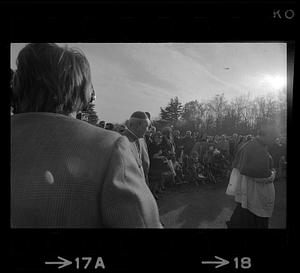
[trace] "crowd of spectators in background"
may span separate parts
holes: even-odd
[[[153,194],[156,199],[169,187],[175,186],[179,184],[187,183],[194,184],[198,186],[208,182],[212,182],[216,183],[221,180],[228,179],[231,171],[231,164],[237,151],[246,143],[254,138],[252,134],[246,135],[242,135],[235,133],[229,136],[224,134],[211,136],[199,131],[184,131],[167,126],[160,131],[156,129],[153,125],[150,125],[144,136],[148,151],[150,161],[149,178],[148,184]],[[276,180],[285,176],[286,154],[286,137],[276,138],[276,142],[268,149],[273,159],[273,166],[277,173]],[[111,123],[105,123],[105,121],[100,121],[97,126],[109,130],[113,130],[122,134],[127,125],[119,125],[115,126]]]

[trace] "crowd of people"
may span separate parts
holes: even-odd
[[[179,130],[174,130],[170,127],[163,128],[161,132],[152,127],[145,135],[146,142],[149,150],[150,162],[149,182],[152,192],[157,200],[160,193],[164,192],[166,185],[173,186],[178,184],[187,183],[194,184],[197,186],[207,183],[215,183],[223,181],[228,181],[232,167],[232,162],[237,151],[246,143],[255,138],[251,135],[240,135],[235,133],[231,136],[221,135],[209,136],[203,133],[187,131],[184,133]],[[286,160],[285,152],[286,150],[286,141],[284,137],[275,139],[277,140],[271,147],[269,151],[273,159],[273,165],[277,172],[276,180],[284,175]]]
[[[228,181],[232,167],[232,163],[236,153],[244,144],[254,139],[253,134],[243,135],[235,133],[229,136],[225,134],[212,136],[198,131],[184,131],[172,128],[174,126],[166,126],[161,131],[157,130],[155,126],[150,125],[143,135],[147,148],[150,164],[145,172],[148,186],[156,199],[160,198],[161,194],[165,191],[167,187],[173,187],[180,184],[193,184],[197,186],[208,183],[217,183],[223,181]],[[276,141],[268,148],[273,160],[272,165],[276,171],[276,176],[275,180],[285,176],[286,164],[286,138],[282,136],[276,138]],[[111,123],[105,123],[105,121],[100,121],[96,126],[109,130],[113,130],[122,134],[128,129],[125,124],[116,126]],[[150,113],[145,112],[150,119]]]

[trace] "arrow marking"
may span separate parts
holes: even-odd
[[[218,268],[225,265],[229,264],[229,261],[226,260],[217,256],[213,256],[217,259],[219,260],[217,261],[202,261],[202,264],[218,264],[214,267],[217,268]]]
[[[72,262],[64,258],[58,256],[58,260],[59,259],[62,261],[52,262],[45,262],[45,264],[61,264],[58,268],[58,269],[62,268],[66,266],[68,266],[72,264]]]

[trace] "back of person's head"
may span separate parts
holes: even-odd
[[[273,132],[276,127],[276,123],[270,120],[267,120],[263,122],[259,125],[258,131],[258,135],[260,136],[263,136],[271,130],[271,132],[272,130]],[[276,135],[279,136],[279,134]]]
[[[106,123],[105,129],[108,130],[113,130],[114,129],[114,125],[111,123]]]
[[[101,120],[98,124],[98,127],[105,128],[106,123],[104,123],[106,122],[102,120],[102,122]]]
[[[65,47],[64,49],[55,44],[45,43],[32,43],[25,46],[20,52],[16,62],[17,68],[14,75],[13,84],[13,107],[15,113],[36,112],[50,112],[66,114],[77,112],[86,107],[89,103],[92,91],[91,84],[91,76],[89,62],[81,51]]]
[[[126,126],[122,124],[117,127],[119,128],[117,128],[119,133],[124,133],[125,129],[126,131]]]
[[[279,136],[278,127],[277,127],[275,122],[271,121],[267,121],[263,123],[260,126],[258,133],[259,138],[266,144],[270,145],[271,144],[275,142],[276,137],[278,137]]]

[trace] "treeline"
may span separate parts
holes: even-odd
[[[190,101],[184,104],[180,102],[178,97],[171,98],[168,104],[164,107],[160,107],[160,113],[159,117],[153,119],[153,125],[159,130],[167,126],[171,126],[184,132],[188,130],[193,131],[204,132],[210,135],[219,135],[223,134],[230,135],[236,133],[244,135],[251,134],[256,134],[260,124],[266,121],[274,121],[282,135],[286,135],[287,117],[287,102],[286,91],[282,90],[277,95],[271,94],[250,98],[249,94],[236,97],[230,100],[226,99],[224,94],[218,94],[208,101],[200,101],[196,100]],[[87,109],[83,112],[79,114],[78,118],[85,120],[95,125],[98,123],[99,119],[95,109],[95,103],[90,103]],[[114,124],[117,127],[121,124]]]
[[[286,135],[287,117],[287,101],[286,92],[283,90],[276,95],[272,94],[256,97],[251,99],[249,94],[240,96],[228,101],[223,94],[217,94],[214,98],[209,101],[203,102],[196,100],[182,104],[177,97],[171,98],[166,107],[160,107],[160,116],[155,119],[153,123],[159,130],[166,126],[171,126],[175,129],[183,131],[189,130],[194,131],[204,132],[210,135],[223,134],[230,135],[234,133],[243,134],[256,134],[261,123],[267,121],[274,121],[282,135]]]

